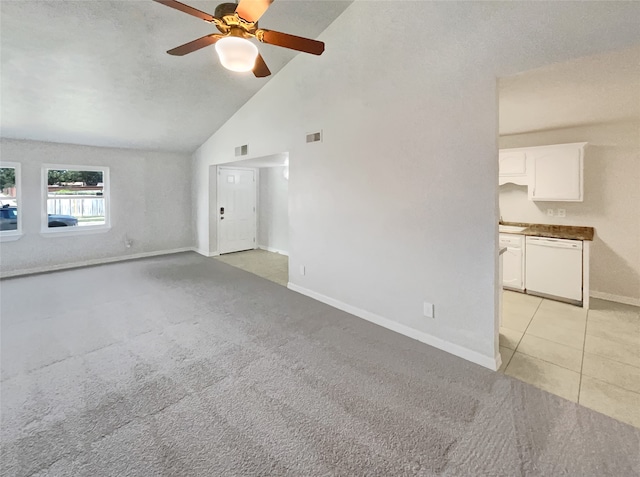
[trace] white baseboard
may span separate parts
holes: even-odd
[[[498,351],[498,352],[495,358],[494,357],[496,369],[490,368],[489,369],[496,371],[502,366],[502,359],[499,350]]]
[[[204,249],[199,249],[195,247],[190,250],[192,250],[197,253],[206,257],[213,257],[218,256],[221,254],[217,251],[211,252],[203,250]]]
[[[0,272],[0,278],[7,278],[49,272],[71,269],[117,262],[157,256],[166,255],[190,251],[194,251],[194,247],[186,247],[174,249],[142,253],[113,257],[103,258],[63,264],[39,267],[28,269],[23,269],[6,272]]]
[[[283,250],[277,249],[275,248],[262,245],[258,245],[258,248],[264,250],[271,252],[277,253],[282,255],[289,256],[288,252]]]
[[[617,295],[591,290],[590,294],[591,297],[620,303],[629,305],[640,306],[640,299],[636,298]]]
[[[373,323],[444,351],[472,362],[495,371],[501,366],[501,359],[499,354],[495,357],[486,356],[464,347],[449,342],[370,312],[342,302],[289,282],[287,287],[292,290]]]

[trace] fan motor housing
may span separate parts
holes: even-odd
[[[253,36],[258,28],[258,22],[249,22],[240,17],[236,13],[236,9],[238,5],[234,3],[222,3],[217,6],[215,10],[215,17],[220,21],[216,21],[217,28],[224,34],[230,34],[242,37]]]
[[[233,3],[222,3],[217,6],[215,10],[214,16],[218,18],[221,18],[228,15],[232,15],[234,14],[237,7],[237,4]]]

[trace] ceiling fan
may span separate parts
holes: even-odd
[[[194,16],[215,25],[220,32],[204,36],[195,40],[167,51],[171,55],[182,56],[212,44],[216,44],[216,50],[224,67],[233,71],[252,71],[256,77],[267,77],[271,73],[255,44],[248,39],[255,38],[260,42],[291,49],[316,55],[321,55],[325,49],[323,42],[279,32],[258,28],[258,21],[274,0],[241,0],[237,3],[223,3],[218,5],[213,16],[209,14],[175,0],[153,0],[159,3]]]

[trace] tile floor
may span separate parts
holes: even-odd
[[[510,291],[504,291],[503,320],[500,330],[500,350],[503,363],[500,371],[552,393],[573,401],[624,422],[640,428],[640,308],[592,298],[590,310],[566,304]]]
[[[288,256],[259,249],[251,250],[226,254],[216,257],[216,259],[228,264],[272,281],[286,287],[288,282]]]

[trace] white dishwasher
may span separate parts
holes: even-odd
[[[581,240],[558,239],[526,236],[526,263],[525,280],[527,292],[543,294],[578,302],[582,302],[582,253],[583,245]]]

